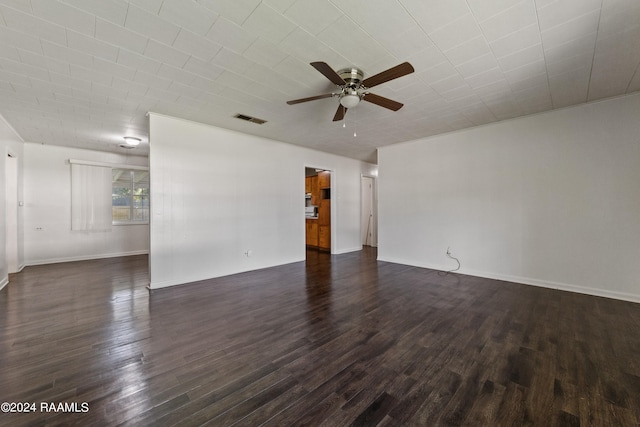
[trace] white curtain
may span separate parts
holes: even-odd
[[[71,164],[71,176],[72,186],[71,190],[72,210],[72,230],[85,231],[110,231],[112,223],[112,173],[111,168],[107,167],[78,164]]]

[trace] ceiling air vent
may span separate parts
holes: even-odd
[[[240,114],[236,114],[234,117],[239,119],[247,121],[258,124],[262,124],[266,123],[266,120],[264,120],[253,117],[246,115]]]

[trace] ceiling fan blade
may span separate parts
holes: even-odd
[[[366,93],[362,99],[380,106],[391,110],[396,111],[403,107],[403,104],[393,100],[371,93]]]
[[[327,94],[325,94],[316,96],[299,99],[287,101],[287,104],[292,105],[305,102],[321,99],[332,97],[334,95],[331,93]]]
[[[333,121],[338,121],[343,120],[346,113],[348,109],[343,106],[340,104],[339,103],[338,108],[334,116]]]
[[[324,62],[313,62],[309,64],[312,66],[323,75],[332,82],[337,85],[345,85],[346,83],[329,65]]]
[[[387,70],[370,77],[363,80],[362,83],[365,87],[370,88],[375,86],[411,73],[415,71],[413,67],[410,63],[406,62],[398,65]]]

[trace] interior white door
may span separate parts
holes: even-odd
[[[369,177],[361,177],[361,199],[362,203],[361,212],[361,225],[362,243],[363,245],[372,246],[373,242],[374,225],[373,194],[373,178]]]
[[[9,155],[6,158],[6,186],[5,193],[6,197],[5,201],[6,211],[6,252],[8,273],[13,273],[17,272],[19,267],[18,262],[18,162],[16,157]]]

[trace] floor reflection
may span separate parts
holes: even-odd
[[[308,323],[311,335],[310,339],[316,340],[333,331],[332,300],[333,277],[332,260],[331,254],[321,251],[309,249],[307,255],[305,266],[306,277],[305,288],[306,292],[307,312]]]

